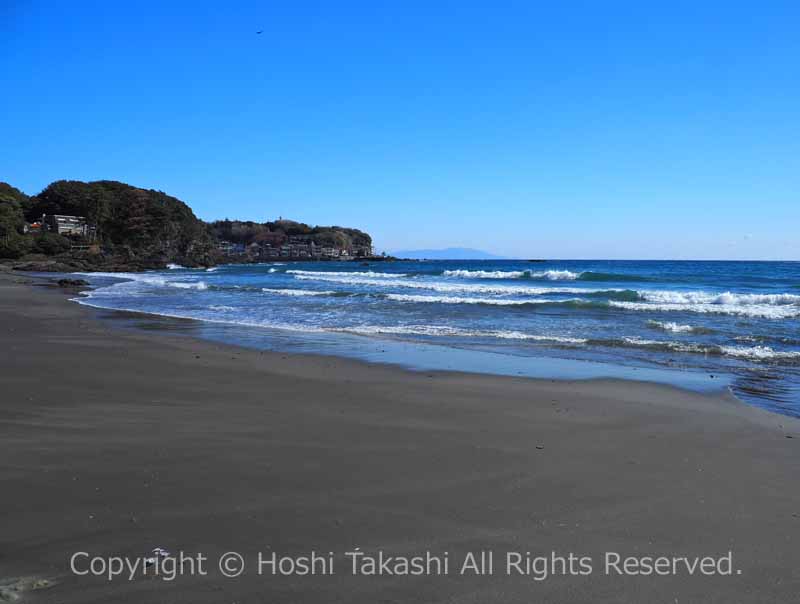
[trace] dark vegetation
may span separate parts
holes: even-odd
[[[31,251],[33,244],[29,238],[24,236],[25,213],[30,207],[30,198],[19,190],[4,182],[0,182],[0,258],[18,258]]]

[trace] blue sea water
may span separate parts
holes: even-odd
[[[391,361],[423,366],[432,349],[438,358],[450,358],[445,367],[475,371],[486,365],[493,372],[544,376],[549,370],[560,375],[566,362],[579,363],[588,377],[619,376],[622,369],[640,371],[640,376],[678,383],[715,377],[730,386],[743,399],[785,414],[800,416],[800,262],[602,261],[508,261],[306,262],[228,265],[206,270],[180,268],[148,273],[92,273],[87,275],[94,288],[78,300],[91,306],[200,320],[220,331],[229,326],[228,338],[266,347],[288,348],[301,341],[305,351],[358,355],[358,349],[391,351]]]

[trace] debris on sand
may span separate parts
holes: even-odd
[[[53,580],[40,577],[16,577],[10,578],[0,579],[0,602],[15,602],[21,599],[25,592],[34,591],[51,587],[57,583]]]
[[[170,552],[162,547],[157,547],[152,550],[152,556],[145,559],[145,565],[147,566],[155,564],[161,559],[171,556]]]

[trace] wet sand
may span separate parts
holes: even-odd
[[[560,382],[451,373],[414,372],[338,358],[261,352],[161,333],[132,332],[98,319],[96,311],[70,303],[62,290],[21,283],[25,278],[0,274],[0,494],[0,598],[37,602],[325,602],[562,602],[772,602],[789,603],[800,593],[800,421],[743,405],[729,394],[703,395],[652,384],[620,381]],[[207,555],[206,576],[117,578],[113,581],[70,573],[70,556],[80,551],[99,556],[145,557],[155,547]],[[629,556],[717,556],[733,554],[732,576],[621,576],[605,573],[604,552]],[[443,576],[353,576],[346,550],[388,555],[449,554],[450,574]],[[505,574],[505,553],[591,557],[592,574],[546,578]],[[304,555],[311,552],[334,553],[334,575],[284,576],[258,575],[257,554]],[[467,552],[495,551],[494,575],[458,574]],[[222,577],[216,559],[228,550],[242,553],[247,567],[239,578]],[[23,577],[27,587],[51,587],[13,592],[14,579]]]

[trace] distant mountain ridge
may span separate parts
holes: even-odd
[[[445,260],[496,260],[504,258],[481,250],[470,248],[450,247],[452,248],[434,249],[402,250],[393,251],[392,255],[399,258],[420,259]]]

